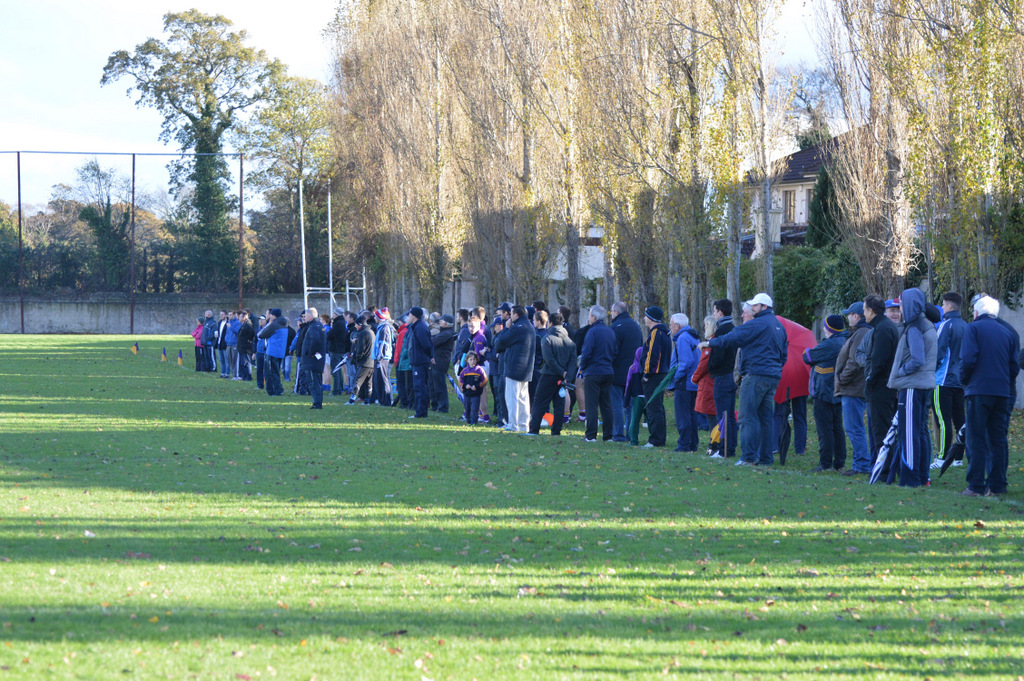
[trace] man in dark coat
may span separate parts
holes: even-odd
[[[453,325],[454,319],[451,315],[445,314],[440,319],[438,333],[432,337],[435,363],[429,366],[429,376],[432,399],[431,409],[439,413],[449,413],[449,399],[447,379],[456,339]]]
[[[529,425],[529,434],[539,434],[540,424],[548,406],[553,404],[552,412],[553,418],[551,433],[554,437],[560,434],[563,424],[565,401],[563,397],[558,395],[559,387],[574,377],[577,370],[577,358],[575,345],[569,337],[563,325],[561,313],[553,313],[549,319],[551,326],[541,342],[542,363]]]
[[[358,372],[353,383],[351,395],[347,405],[355,404],[362,394],[365,404],[372,404],[372,377],[374,368],[373,349],[375,337],[364,316],[357,316],[354,322],[356,330],[352,347],[351,361]]]
[[[835,395],[836,389],[835,384],[837,361],[849,335],[844,332],[843,318],[839,315],[830,315],[824,320],[823,339],[816,347],[805,349],[802,357],[804,362],[812,367],[811,380],[811,395],[814,400],[814,416],[819,442],[819,465],[811,472],[829,472],[842,469],[845,465],[846,451],[842,398]]]
[[[857,352],[874,330],[865,319],[863,301],[856,301],[843,311],[851,330],[835,361],[833,381],[834,387],[833,394],[841,405],[844,431],[850,442],[852,453],[851,469],[842,474],[846,476],[870,473],[873,465],[873,458],[870,448],[868,433],[865,429],[864,418],[867,405],[864,395],[865,385],[865,375],[864,368],[857,360]]]
[[[248,381],[252,380],[250,365],[252,354],[254,350],[255,330],[250,320],[250,314],[246,311],[242,311],[238,316],[240,323],[236,341],[237,359],[238,364],[237,377],[239,380]]]
[[[742,458],[735,465],[772,465],[774,461],[774,397],[788,353],[788,341],[785,329],[775,316],[771,297],[762,292],[747,302],[753,315],[751,319],[724,336],[713,338],[700,346],[741,349],[740,360],[741,385],[739,391]]]
[[[883,440],[890,427],[898,405],[898,391],[888,388],[888,382],[899,339],[899,329],[885,314],[885,302],[879,295],[869,295],[863,301],[865,319],[872,328],[871,334],[866,339],[867,344],[864,392],[867,405],[870,434],[870,451],[872,464],[875,460]]]
[[[424,310],[419,307],[412,307],[409,312],[410,326],[403,343],[409,343],[410,363],[412,367],[415,413],[409,418],[426,418],[428,414],[429,399],[428,376],[429,367],[435,363],[433,351],[433,346],[428,326],[424,321]]]
[[[311,409],[322,409],[322,398],[323,394],[322,379],[327,350],[326,334],[319,318],[316,308],[311,308],[305,312],[305,330],[299,355],[300,359],[300,370],[306,374],[312,399]]]
[[[345,367],[341,366],[345,357],[351,350],[350,333],[342,310],[338,309],[335,313],[330,329],[327,333],[328,350],[331,362],[333,383],[331,395],[340,395],[344,394],[346,372]]]
[[[602,423],[604,441],[612,440],[612,410],[611,393],[614,376],[613,362],[617,351],[615,333],[605,324],[606,312],[602,306],[596,305],[590,308],[589,321],[579,360],[579,370],[584,380],[585,406],[587,406],[585,442],[596,442],[599,416]]]
[[[617,350],[613,363],[613,388],[611,393],[613,420],[613,440],[619,442],[628,442],[625,431],[624,393],[628,371],[634,360],[636,351],[643,343],[643,334],[639,325],[630,315],[626,304],[621,301],[612,305],[611,312],[612,320],[610,326],[615,335],[617,343]]]
[[[1012,328],[998,319],[999,303],[991,297],[983,296],[974,305],[974,321],[965,329],[961,345],[960,378],[965,391],[967,435],[966,449],[969,455],[966,496],[998,495],[1006,492],[1008,461],[1008,427],[1016,377],[1019,372],[1018,360],[1020,351],[1019,337]]]
[[[530,322],[524,307],[520,305],[514,305],[510,314],[510,324],[502,331],[496,335],[494,343],[495,351],[501,353],[505,384],[505,404],[508,415],[506,430],[513,432],[527,432],[529,423],[529,400],[528,385],[533,374],[536,337],[536,333]]]

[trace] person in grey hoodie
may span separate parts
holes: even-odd
[[[906,487],[918,487],[929,483],[930,440],[927,404],[936,384],[937,335],[933,324],[925,317],[925,297],[921,289],[906,289],[900,297],[904,322],[888,381],[888,388],[898,391],[898,437],[900,457],[899,484]]]

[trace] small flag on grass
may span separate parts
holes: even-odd
[[[162,351],[161,360],[161,362],[165,362],[167,361],[167,357],[166,348],[164,347]]]
[[[137,355],[139,351],[139,347],[137,342],[132,346],[130,347],[130,351],[135,355]]]
[[[180,349],[178,354],[177,361],[177,362],[179,366],[183,366],[183,359],[182,352]]]

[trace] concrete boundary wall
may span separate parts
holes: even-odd
[[[130,304],[127,295],[106,294],[77,297],[25,297],[25,332],[35,334],[57,333],[64,334],[128,334],[130,330]],[[134,330],[136,334],[171,334],[190,333],[195,325],[197,317],[202,316],[205,310],[234,310],[237,306],[237,295],[181,294],[148,294],[135,296]],[[279,296],[256,296],[243,299],[243,306],[259,314],[270,308],[279,307],[290,320],[296,323],[304,302],[299,294],[283,294]],[[0,333],[21,333],[20,301],[16,298],[7,297],[0,299]],[[328,311],[326,297],[310,296],[310,304],[322,312]]]

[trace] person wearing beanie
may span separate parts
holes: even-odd
[[[846,448],[843,419],[842,398],[835,396],[836,363],[849,335],[844,330],[844,321],[842,315],[830,315],[824,320],[823,337],[816,347],[804,350],[803,361],[811,367],[811,395],[814,400],[813,412],[819,440],[819,465],[811,472],[828,472],[842,469],[845,464]]]
[[[673,344],[670,330],[664,323],[664,313],[659,306],[651,306],[645,309],[644,323],[650,331],[642,347],[641,363],[643,374],[641,385],[643,393],[648,399],[646,410],[649,433],[648,442],[643,446],[649,448],[665,446],[667,437],[667,422],[664,404],[664,391],[656,391],[670,370],[673,351]]]
[[[834,396],[841,406],[843,427],[850,442],[852,453],[851,469],[843,475],[869,474],[872,464],[868,436],[865,426],[865,415],[867,407],[865,396],[865,368],[857,359],[857,351],[871,334],[871,327],[865,319],[865,310],[863,301],[856,301],[843,311],[849,325],[850,331],[836,359],[834,377]]]
[[[394,326],[390,323],[390,314],[387,306],[374,311],[374,315],[378,322],[375,332],[373,351],[374,366],[372,384],[373,402],[386,407],[392,406],[392,393],[390,375],[392,362],[396,343]]]
[[[410,310],[409,327],[404,342],[409,344],[409,357],[413,375],[414,413],[410,418],[426,418],[428,414],[429,400],[428,375],[429,367],[435,363],[434,359],[433,346],[429,328],[423,319],[424,313],[423,308],[413,306]]]
[[[741,457],[735,465],[756,465],[769,466],[774,463],[774,397],[788,353],[788,337],[785,329],[775,316],[772,298],[762,291],[745,303],[750,306],[751,319],[726,335],[715,337],[701,344],[701,347],[742,349],[739,359],[739,370],[742,378],[739,390]]]

